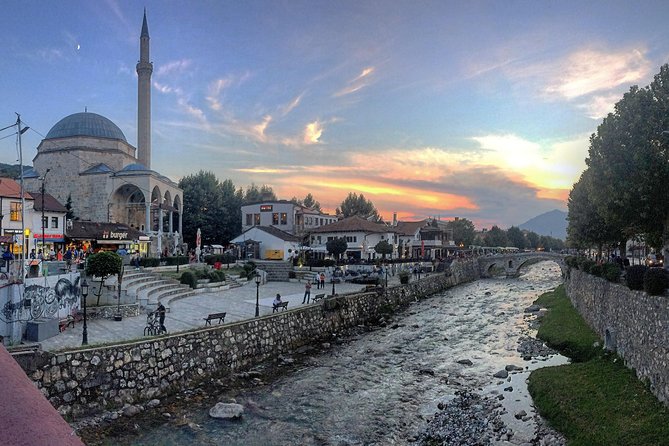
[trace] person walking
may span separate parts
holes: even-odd
[[[320,278],[320,288],[324,289],[325,287],[325,276],[324,272],[321,272],[320,275],[319,280]]]
[[[160,327],[159,331],[162,332],[167,332],[166,328],[164,325],[166,310],[162,303],[159,303],[159,305],[156,310],[157,314],[158,314]]]
[[[308,279],[305,284],[305,291],[302,304],[305,304],[305,300],[307,304],[308,304],[310,300],[310,294],[311,288],[312,286],[310,281]]]

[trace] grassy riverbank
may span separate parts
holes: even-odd
[[[541,320],[538,336],[563,354],[572,358],[574,363],[562,366],[543,368],[532,372],[529,379],[529,390],[539,413],[567,438],[570,446],[616,446],[669,446],[669,410],[661,404],[623,363],[616,355],[605,353],[601,347],[594,347],[597,337],[572,306],[562,286],[553,292],[544,294],[537,300],[538,304],[550,310]]]

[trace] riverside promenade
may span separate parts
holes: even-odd
[[[177,333],[205,327],[205,319],[210,313],[227,312],[225,323],[251,319],[255,317],[256,295],[256,284],[252,280],[239,287],[207,293],[201,293],[172,302],[165,319],[165,325],[169,334]],[[96,345],[128,341],[149,340],[152,336],[144,336],[144,329],[147,323],[147,313],[143,313],[136,317],[126,317],[121,321],[106,319],[87,319],[88,345],[92,347]],[[289,302],[288,310],[302,306],[305,286],[304,282],[272,282],[259,285],[259,316],[272,315],[272,302],[277,293],[281,294],[283,302]],[[57,335],[40,342],[44,351],[58,351],[81,346],[82,338],[83,322],[77,322],[74,328],[70,327]],[[336,294],[344,294],[356,292],[364,289],[365,285],[341,282],[334,285]],[[318,294],[332,295],[332,283],[326,283],[324,289],[318,289],[313,285],[311,291],[311,298]],[[399,284],[399,277],[388,275],[389,286]],[[214,325],[218,322],[212,321]]]

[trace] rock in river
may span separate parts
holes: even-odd
[[[234,419],[241,418],[244,411],[244,409],[242,405],[234,403],[224,403],[220,402],[210,409],[209,414],[212,418],[230,419]]]

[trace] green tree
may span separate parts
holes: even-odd
[[[254,184],[249,185],[244,194],[243,203],[244,205],[248,204],[261,202],[266,201],[277,201],[278,199],[271,186],[263,185],[259,187]]]
[[[393,250],[393,247],[389,242],[385,240],[381,240],[375,245],[374,249],[376,253],[382,254],[382,258],[385,260],[387,254],[392,254]]]
[[[476,230],[473,222],[465,218],[457,218],[452,221],[447,222],[447,229],[452,231],[453,242],[457,245],[462,245],[466,247],[474,244],[475,234]]]
[[[226,233],[220,223],[225,220],[223,197],[221,185],[215,175],[211,172],[201,171],[196,174],[183,177],[179,182],[179,186],[183,191],[184,198],[183,239],[191,246],[195,246],[195,241],[197,229],[201,228],[202,244],[204,245],[223,242]],[[238,208],[235,213],[240,213]]]
[[[376,209],[371,201],[366,199],[362,193],[359,196],[355,193],[350,192],[342,202],[336,213],[341,214],[344,218],[356,215],[362,218],[378,221],[380,220],[377,209]]]
[[[505,231],[501,229],[497,226],[493,225],[491,229],[484,234],[485,245],[489,247],[507,247],[507,239]]]
[[[313,195],[309,192],[305,197],[303,201],[303,205],[308,208],[321,212],[322,211],[320,203],[314,199]]]
[[[521,250],[525,248],[525,237],[523,233],[519,228],[515,226],[511,226],[506,232],[507,239],[510,246],[515,247]]]
[[[218,237],[219,235],[218,243],[227,244],[235,237],[241,233],[241,225],[242,221],[241,214],[241,208],[243,200],[243,191],[240,189],[236,190],[232,180],[227,179],[220,183],[221,203]]]
[[[102,288],[105,280],[112,275],[117,275],[121,272],[122,264],[122,258],[117,253],[110,251],[103,251],[92,255],[87,259],[86,266],[86,274],[90,276],[101,278],[100,285],[97,295],[97,304],[99,307]]]
[[[342,254],[345,253],[348,247],[348,244],[345,238],[341,237],[342,238],[334,238],[327,241],[326,246],[327,251],[332,255],[338,260],[339,260]]]
[[[532,249],[536,249],[535,250],[539,248],[539,235],[532,231],[530,231],[525,234],[526,244],[526,248]]]
[[[74,213],[72,209],[73,206],[71,193],[67,196],[65,207],[67,211],[66,214],[66,219],[71,220],[74,218]]]

